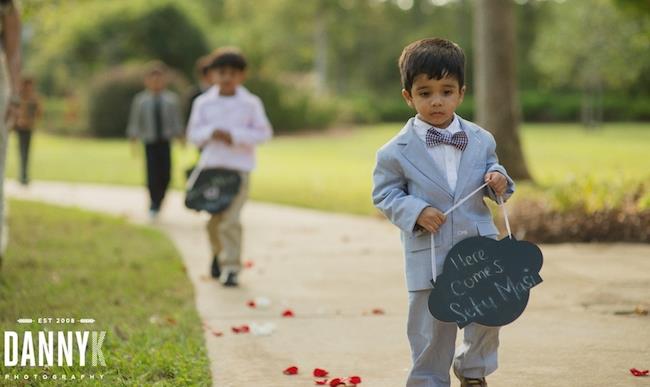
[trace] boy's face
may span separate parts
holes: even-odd
[[[22,92],[27,95],[31,95],[33,91],[33,83],[30,81],[24,81],[22,84]]]
[[[201,74],[200,81],[200,82],[203,86],[207,86],[212,85],[212,80],[210,71],[206,71],[206,72]]]
[[[455,77],[446,76],[439,80],[434,77],[430,79],[427,74],[420,74],[414,80],[411,90],[409,91],[403,89],[402,94],[408,105],[415,109],[421,119],[438,128],[445,128],[452,122],[454,113],[456,109],[461,103],[464,97],[465,87],[460,88],[458,81]]]
[[[211,69],[209,73],[213,84],[217,85],[221,94],[228,95],[234,94],[237,87],[242,84],[245,79],[245,71],[232,67],[227,66]]]
[[[166,78],[164,74],[158,72],[148,75],[145,81],[145,84],[148,89],[154,93],[158,93],[165,89],[167,84]]]

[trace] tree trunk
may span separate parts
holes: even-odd
[[[513,0],[474,0],[474,68],[476,111],[476,122],[492,133],[496,139],[498,156],[512,178],[522,180],[531,179],[523,154],[518,131],[520,112],[517,89],[515,16]]]

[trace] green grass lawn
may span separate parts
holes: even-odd
[[[377,148],[389,139],[401,128],[401,124],[384,124],[357,128],[346,132],[288,137],[279,137],[259,148],[259,167],[254,173],[251,196],[258,200],[350,213],[371,214],[375,212],[370,201],[371,175]],[[525,124],[522,129],[524,149],[529,166],[538,184],[548,186],[563,182],[572,177],[590,177],[597,180],[618,179],[640,180],[650,178],[650,123],[614,123],[594,131],[587,131],[577,124]],[[144,176],[142,152],[134,158],[126,141],[66,138],[38,135],[34,143],[33,177],[37,179],[80,181],[136,185],[143,184]],[[174,150],[174,187],[181,188],[183,179],[183,170],[191,165],[196,158],[196,151],[189,145],[184,148],[176,146]],[[16,176],[16,145],[12,141],[8,174]]]
[[[0,273],[0,324],[2,331],[81,330],[107,331],[103,349],[107,367],[0,367],[0,385],[6,385],[4,374],[54,375],[105,374],[104,381],[81,385],[211,385],[208,360],[202,334],[202,325],[194,306],[193,292],[178,253],[170,242],[158,230],[131,225],[124,220],[82,211],[23,201],[11,201],[10,228],[11,243]],[[93,325],[71,324],[17,324],[17,318],[37,319],[41,317],[64,318],[92,318],[97,321]],[[59,140],[42,138],[41,146]],[[49,380],[32,385],[53,385]],[[22,385],[11,380],[10,385]],[[65,386],[71,382],[58,382]],[[92,355],[88,350],[87,359]]]

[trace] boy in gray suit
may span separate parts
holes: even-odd
[[[407,333],[411,348],[413,364],[406,383],[408,387],[450,386],[449,370],[453,363],[454,372],[461,381],[461,386],[488,386],[484,378],[497,369],[498,329],[474,324],[465,327],[463,344],[455,350],[456,324],[435,320],[428,310],[428,298],[432,287],[433,267],[441,274],[445,257],[453,245],[466,238],[479,235],[496,239],[498,232],[482,196],[487,196],[496,201],[499,195],[506,201],[514,191],[514,183],[497,160],[495,140],[489,132],[455,114],[455,110],[462,101],[465,93],[464,78],[465,57],[461,47],[447,40],[435,38],[416,41],[404,49],[399,60],[399,65],[403,87],[402,94],[408,105],[416,110],[417,115],[409,120],[401,131],[377,152],[377,161],[373,175],[373,203],[393,223],[400,228],[405,254],[406,283],[409,294]],[[487,182],[483,195],[475,194],[445,217],[444,212]],[[435,242],[435,263],[431,260],[431,233]]]
[[[150,203],[149,212],[152,220],[157,217],[170,182],[171,174],[171,139],[176,138],[183,139],[183,126],[178,96],[173,92],[167,89],[167,67],[161,62],[156,61],[150,64],[145,79],[146,89],[135,96],[133,100],[127,130],[127,135],[134,145],[138,140],[143,141],[146,155],[147,183],[150,196]]]

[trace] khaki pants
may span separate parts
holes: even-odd
[[[218,255],[221,268],[226,272],[240,272],[241,266],[242,226],[240,220],[240,216],[241,210],[248,196],[249,182],[249,172],[241,172],[240,174],[242,179],[240,189],[230,205],[224,212],[212,215],[207,224],[207,229],[213,255]]]

